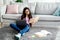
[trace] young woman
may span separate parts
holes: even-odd
[[[26,20],[27,25],[25,26],[26,27],[21,30],[19,27],[22,27],[20,26],[18,27],[15,23],[13,24],[14,23],[10,24],[10,27],[20,32],[16,35],[14,36],[17,37],[19,40],[21,36],[25,34],[25,33],[29,31],[29,30],[32,25],[32,24],[33,23],[29,22],[32,17],[30,9],[27,7],[26,6],[23,10],[23,13],[21,17],[21,20]]]

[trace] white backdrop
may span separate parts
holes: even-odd
[[[60,2],[60,0],[28,0],[28,2],[46,2],[51,3]]]

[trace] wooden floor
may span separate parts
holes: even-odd
[[[0,29],[2,26],[1,21],[0,23]]]
[[[46,28],[40,27],[42,28],[35,27],[37,28],[31,28],[29,32],[28,32],[23,36],[22,36],[20,40],[55,40],[56,36],[57,32],[58,34],[58,29],[52,28]],[[15,36],[16,32],[15,30],[11,30],[10,27],[3,27],[5,28],[1,28],[0,31],[0,40],[17,40],[15,39],[14,38],[14,34]],[[39,32],[42,30],[46,30],[52,33],[52,35],[50,37],[49,35],[46,37],[41,38],[37,37],[36,39],[36,37],[32,38],[34,37],[28,38],[28,37],[33,35],[34,33]],[[60,38],[59,35],[58,37]],[[37,31],[37,29],[38,29],[38,30]],[[57,40],[58,40],[58,39],[57,38]]]

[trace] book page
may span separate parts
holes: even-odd
[[[37,21],[38,23],[38,21],[40,17],[39,16],[35,16],[37,17],[31,18],[29,22],[33,24],[35,24]]]

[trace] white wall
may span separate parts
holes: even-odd
[[[60,0],[28,0],[28,2],[44,2],[53,3],[60,2]]]

